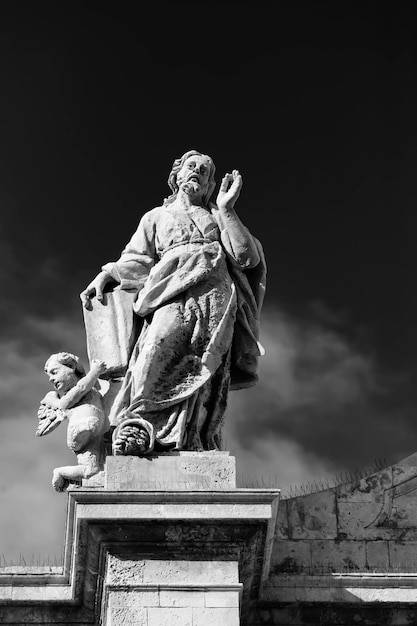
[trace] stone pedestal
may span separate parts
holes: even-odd
[[[104,615],[106,626],[117,626],[131,624],[147,626],[166,626],[170,625],[193,626],[208,626],[213,624],[235,626],[240,625],[239,610],[242,585],[239,581],[237,561],[220,560],[213,555],[212,561],[194,559],[192,554],[169,555],[165,558],[155,558],[154,554],[144,555],[140,558],[134,555],[110,554],[107,561]]]
[[[228,490],[236,488],[236,477],[235,458],[230,456],[228,452],[211,452],[207,453],[185,452],[178,452],[169,454],[139,458],[132,456],[111,456],[107,458],[104,485],[107,490],[127,490],[132,491],[151,490]]]
[[[278,499],[278,490],[237,489],[235,485],[235,459],[224,452],[197,453],[184,452],[147,458],[127,457],[107,457],[103,487],[76,489],[70,495],[70,508],[75,506],[75,515],[70,510],[69,519],[75,519],[78,558],[74,569],[83,568],[86,573],[83,592],[90,607],[105,626],[176,626],[205,626],[218,625],[237,626],[258,595],[262,579],[268,575],[270,549],[273,538]]]

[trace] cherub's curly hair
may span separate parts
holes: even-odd
[[[60,352],[51,355],[46,362],[44,368],[46,372],[49,363],[52,359],[56,359],[58,362],[71,368],[77,376],[78,378],[82,378],[86,373],[84,368],[80,361],[78,356],[68,352]]]
[[[210,173],[208,183],[208,188],[207,192],[203,198],[204,203],[208,205],[209,200],[214,190],[216,183],[214,178],[215,172],[215,165],[212,159],[207,155],[205,155],[196,150],[190,150],[185,153],[179,158],[174,161],[168,180],[168,184],[173,193],[163,201],[165,205],[169,204],[175,200],[178,192],[177,175],[184,163],[189,157],[197,155],[206,157],[209,161],[210,165]]]

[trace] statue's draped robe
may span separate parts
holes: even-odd
[[[111,415],[113,424],[118,425],[128,418],[137,417],[144,421],[151,436],[151,445],[180,449],[217,449],[220,444],[220,433],[229,387],[238,388],[250,386],[257,380],[257,363],[260,352],[258,341],[259,312],[263,299],[265,271],[262,249],[255,239],[260,260],[256,260],[256,267],[246,270],[238,265],[227,232],[221,230],[215,216],[218,211],[212,204],[210,211],[200,207],[184,210],[169,204],[146,213],[118,262],[106,264],[103,269],[119,282],[122,289],[135,289],[139,293],[133,309],[143,321],[122,386],[114,402]]]

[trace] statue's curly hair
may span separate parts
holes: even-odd
[[[60,352],[51,355],[46,362],[44,368],[46,372],[49,363],[52,359],[56,359],[58,362],[71,368],[77,376],[77,377],[82,378],[86,373],[84,367],[81,363],[78,356],[68,352]]]
[[[215,165],[211,157],[196,150],[191,150],[184,153],[179,159],[175,159],[168,179],[168,184],[173,193],[163,201],[165,205],[169,204],[174,201],[178,192],[177,175],[187,158],[197,155],[206,157],[209,161],[210,165],[210,173],[208,183],[208,189],[203,198],[204,203],[208,206],[209,200],[214,190],[216,183],[214,176],[215,176]]]

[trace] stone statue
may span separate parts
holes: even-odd
[[[104,443],[103,436],[109,429],[109,423],[103,411],[101,393],[95,388],[99,377],[106,369],[105,364],[98,360],[92,361],[90,370],[87,375],[77,356],[67,352],[61,352],[50,356],[45,365],[45,371],[56,390],[47,393],[41,402],[38,413],[39,423],[36,433],[39,436],[47,435],[58,427],[64,419],[68,418],[67,442],[69,449],[76,453],[78,465],[59,467],[53,471],[52,485],[58,491],[62,491],[68,486],[69,482],[91,477],[103,469],[104,465]]]
[[[174,162],[168,181],[172,194],[159,206],[144,214],[134,234],[117,261],[106,264],[81,295],[84,308],[89,356],[99,355],[107,362],[122,345],[122,381],[109,409],[110,422],[113,427],[113,454],[147,454],[153,451],[182,450],[215,450],[221,447],[221,431],[229,390],[252,386],[257,380],[258,357],[263,351],[258,341],[259,316],[264,294],[266,269],[261,245],[241,222],[234,208],[242,187],[242,178],[237,169],[223,177],[215,205],[210,199],[215,187],[215,167],[212,158],[192,149]],[[103,333],[103,310],[117,317],[118,332],[126,332],[126,323],[134,336],[127,341]],[[130,293],[130,300],[123,300],[122,293]],[[117,306],[110,304],[114,296]]]

